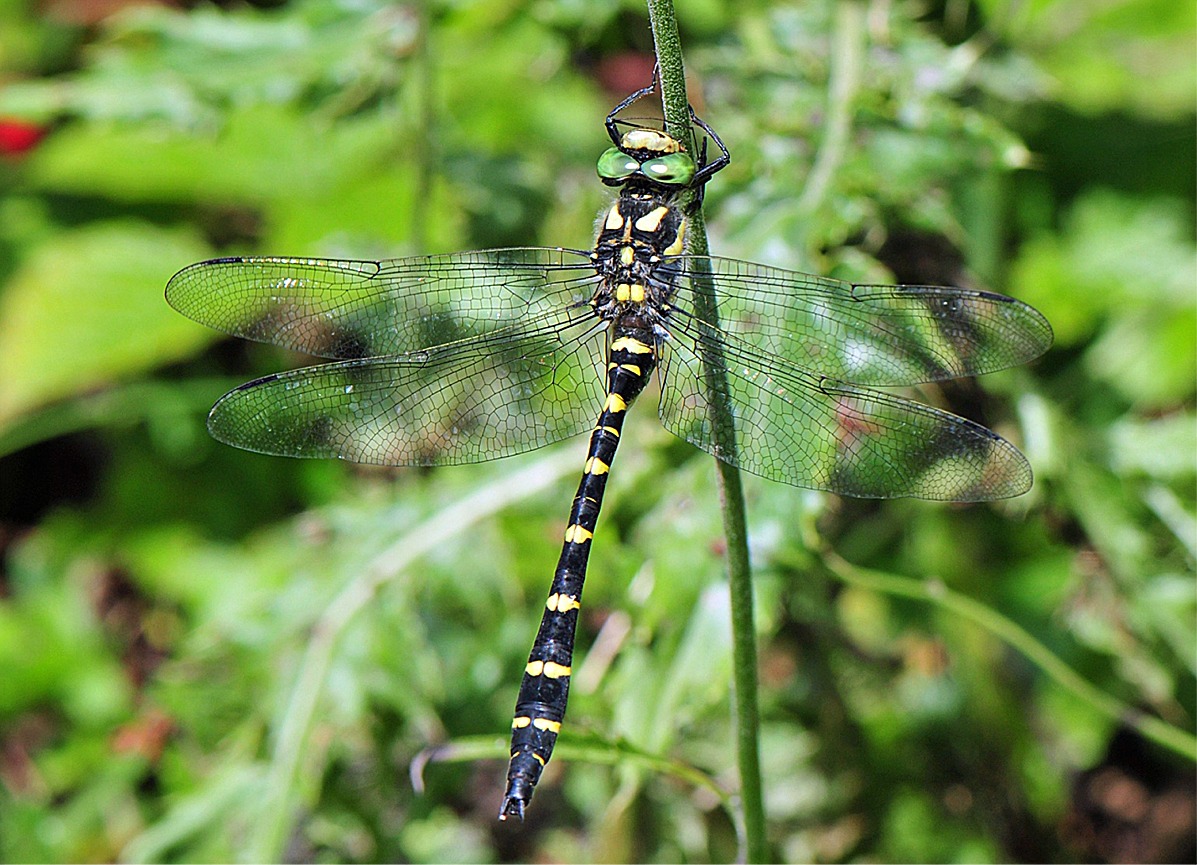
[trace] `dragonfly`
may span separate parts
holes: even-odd
[[[1037,310],[1008,296],[967,288],[856,284],[734,259],[688,254],[686,230],[710,178],[730,163],[730,151],[708,125],[689,111],[704,143],[694,154],[668,132],[618,117],[630,104],[654,91],[653,84],[623,99],[605,118],[611,145],[597,160],[598,178],[617,193],[600,217],[592,250],[529,246],[372,261],[273,257],[221,257],[185,267],[168,282],[165,299],[180,313],[219,331],[327,359],[325,363],[265,376],[235,388],[217,401],[206,422],[215,439],[257,453],[396,466],[441,466],[476,463],[521,453],[590,431],[582,476],[567,519],[562,550],[518,693],[512,726],[510,762],[499,819],[523,818],[565,719],[578,617],[591,544],[627,410],[655,376],[659,384],[658,416],[668,431],[742,470],[782,483],[856,497],[983,501],[1015,496],[1030,489],[1033,474],[1025,457],[1009,442],[978,423],[883,390],[986,373],[1026,362],[1045,352],[1053,340],[1050,325]]]

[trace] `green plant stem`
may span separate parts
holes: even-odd
[[[725,370],[717,339],[705,340],[704,371],[710,404],[712,437],[718,452],[727,457],[716,462],[727,550],[733,641],[733,675],[742,826],[743,860],[752,863],[769,861],[760,771],[757,657],[753,609],[754,596],[748,551],[744,501],[739,471],[734,465],[736,451],[734,423]],[[691,126],[680,40],[672,0],[648,0],[648,9],[653,32],[667,129],[692,153],[697,153]],[[694,279],[695,311],[703,329],[718,329],[717,301],[713,279]],[[689,215],[689,253],[700,257],[709,251],[701,207],[694,207]]]
[[[575,734],[571,740],[559,742],[554,751],[554,757],[569,761],[583,761],[597,765],[622,765],[629,762],[637,764],[653,774],[669,776],[695,789],[704,791],[732,815],[735,809],[731,796],[716,778],[685,762],[638,749],[626,741],[605,739],[591,734],[589,743],[583,738],[583,734]],[[490,736],[461,737],[447,744],[427,749],[412,760],[410,773],[413,789],[423,792],[423,771],[430,763],[472,763],[482,760],[505,760],[509,758],[509,744],[506,738]]]
[[[808,548],[818,550],[821,559],[832,574],[843,582],[887,594],[915,599],[934,604],[972,621],[1011,646],[1034,664],[1059,686],[1109,718],[1133,728],[1142,735],[1190,760],[1197,761],[1197,737],[1162,720],[1141,711],[1093,686],[1026,630],[988,606],[951,590],[936,580],[919,580],[861,568],[845,560],[818,539],[809,525],[805,533]]]

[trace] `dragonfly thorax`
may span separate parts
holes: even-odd
[[[652,195],[626,189],[606,213],[601,223],[592,257],[595,268],[602,280],[591,303],[598,315],[607,320],[632,314],[644,318],[646,324],[657,323],[666,315],[675,277],[668,260],[684,251],[685,217],[681,209],[672,203],[673,196]]]

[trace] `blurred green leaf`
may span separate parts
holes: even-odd
[[[295,2],[272,10],[240,9],[234,12],[206,6],[187,12],[160,6],[131,6],[109,21],[103,40],[92,46],[90,62],[84,70],[58,80],[14,82],[0,89],[0,113],[46,121],[62,114],[97,121],[162,121],[188,128],[219,125],[226,107],[292,101],[304,98],[338,113],[353,109],[393,85],[403,57],[413,51],[418,30],[416,13],[402,4],[386,7],[336,0],[332,2]]]
[[[154,124],[112,125],[102,123],[68,126],[40,147],[29,165],[29,182],[46,189],[105,196],[128,202],[186,199],[212,204],[232,202],[262,203],[279,201],[285,206],[323,195],[356,176],[380,169],[391,161],[390,146],[396,131],[391,118],[378,113],[333,124],[300,112],[291,106],[257,105],[231,110],[220,127],[197,133]]]
[[[1056,327],[1057,343],[1066,346],[1090,339],[1084,360],[1091,375],[1120,393],[1128,401],[1145,408],[1167,406],[1192,397],[1197,383],[1197,250],[1188,227],[1183,203],[1170,199],[1139,200],[1102,190],[1086,194],[1073,205],[1061,235],[1043,235],[1026,246],[1015,265],[1010,279],[1018,296],[1041,308]]]
[[[205,249],[190,233],[133,222],[107,222],[64,233],[38,247],[9,280],[0,303],[0,425],[37,406],[86,391],[189,355],[213,336],[178,317],[165,304],[162,293],[167,278],[181,265],[204,255]]]
[[[1124,110],[1162,118],[1188,115],[1193,111],[1193,93],[1197,85],[1197,62],[1191,49],[1197,36],[1197,5],[1190,0],[1117,0],[1101,3],[1084,3],[1071,0],[1042,0],[1014,5],[1001,0],[982,0],[978,4],[1006,39],[1031,55],[1056,82],[1051,95],[1084,112]]]
[[[1197,475],[1197,453],[1192,446],[1197,432],[1197,417],[1190,411],[1162,417],[1136,418],[1128,417],[1111,426],[1109,447],[1113,466],[1121,475],[1140,474],[1166,481],[1191,480]]]

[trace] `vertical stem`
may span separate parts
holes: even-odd
[[[770,862],[766,839],[759,752],[759,724],[757,664],[753,610],[754,597],[749,560],[743,494],[738,468],[720,459],[716,462],[727,548],[733,639],[733,674],[742,821],[742,860],[752,863]],[[655,43],[667,130],[692,153],[697,153],[691,127],[680,40],[672,0],[647,0]],[[718,341],[712,331],[712,339],[703,341],[705,373],[710,405],[712,429],[720,453],[735,457],[735,433],[729,390]],[[697,319],[706,322],[713,331],[719,326],[714,280],[694,280]],[[707,255],[708,245],[701,208],[695,207],[689,215],[689,254]]]

